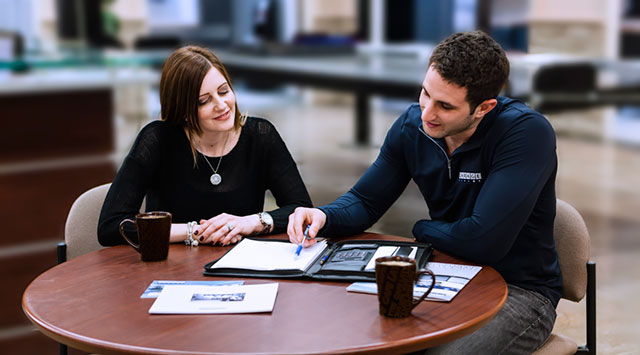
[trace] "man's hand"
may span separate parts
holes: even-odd
[[[315,238],[320,230],[326,224],[326,214],[317,208],[310,208],[298,207],[289,217],[289,221],[287,229],[287,233],[292,244],[300,245],[304,237],[304,231],[307,225],[310,225],[308,237],[303,246],[304,248],[312,245],[317,242]]]

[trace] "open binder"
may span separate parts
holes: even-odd
[[[321,241],[308,248],[304,248],[299,257],[294,254],[297,246],[284,239],[263,239],[245,238],[220,258],[209,263],[204,266],[204,275],[213,276],[276,278],[310,278],[320,280],[328,280],[349,282],[358,281],[375,281],[375,261],[378,257],[398,255],[414,258],[418,269],[424,268],[432,254],[433,250],[431,244],[405,241],[357,240],[349,240],[332,243],[326,240]]]

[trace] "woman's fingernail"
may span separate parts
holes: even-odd
[[[204,239],[204,237],[202,236],[198,239],[201,241],[205,240]]]
[[[198,231],[194,231],[193,233],[194,235],[198,235]]]

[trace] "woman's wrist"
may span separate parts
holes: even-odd
[[[187,223],[186,239],[184,241],[185,245],[190,246],[198,246],[198,241],[193,238],[195,230],[195,228],[198,224],[198,222],[194,221],[192,221]]]
[[[183,242],[187,233],[187,224],[185,223],[173,223],[171,226],[170,238],[170,242],[174,243],[179,242]]]
[[[251,235],[256,235],[260,234],[263,228],[262,224],[257,214],[256,214],[246,216],[250,221],[250,223],[252,227],[252,231]]]
[[[267,234],[273,231],[274,227],[274,222],[272,217],[269,213],[265,212],[261,212],[257,214],[259,221],[260,225],[260,229],[258,233],[259,234]]]
[[[192,223],[191,230],[192,239],[197,240],[194,233],[198,224],[198,223],[194,221],[187,223],[175,223],[171,225],[170,242],[173,243],[186,243],[187,240],[189,240],[189,223]]]

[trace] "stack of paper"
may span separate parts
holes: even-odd
[[[326,240],[321,241],[307,248],[303,248],[298,256],[295,253],[297,245],[290,243],[273,242],[248,239],[244,239],[209,268],[211,269],[222,268],[230,268],[256,270],[287,270],[293,269],[306,270],[309,266],[327,246]]]
[[[277,294],[278,286],[277,282],[268,284],[246,285],[210,286],[196,285],[166,285],[149,310],[149,314],[206,314],[229,313],[247,313],[272,312]]]

